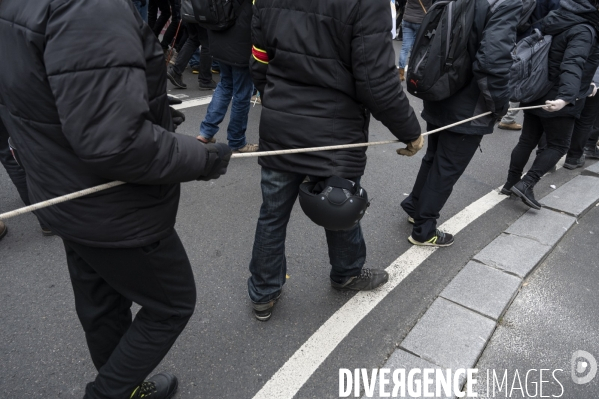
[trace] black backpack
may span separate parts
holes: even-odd
[[[462,88],[472,77],[472,63],[468,50],[468,42],[474,19],[475,0],[438,1],[433,4],[425,16],[416,36],[409,60],[406,79],[408,92],[417,97],[429,101],[438,101],[446,99]]]
[[[247,0],[191,0],[194,12],[196,22],[204,28],[218,31],[227,29],[234,25],[237,17],[237,11],[242,1],[249,1]]]

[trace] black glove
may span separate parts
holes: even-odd
[[[198,180],[206,181],[219,178],[221,175],[225,174],[232,154],[232,149],[226,144],[220,143],[209,144],[205,144],[205,146],[208,151],[208,157],[206,166],[206,174],[199,177]]]
[[[175,105],[182,104],[182,100],[179,99],[171,96],[169,95],[167,95],[168,103],[170,105]]]
[[[503,117],[507,114],[509,107],[509,102],[507,102],[502,108],[496,111],[492,114],[496,121],[501,121]]]
[[[185,121],[185,116],[182,112],[177,110],[172,107],[169,107],[172,119],[175,126],[175,129],[181,124]]]

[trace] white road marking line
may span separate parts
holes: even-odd
[[[414,270],[439,248],[432,247],[423,247],[413,246],[393,262],[386,270],[390,275],[389,282],[377,290],[369,292],[359,292],[325,322],[291,357],[270,379],[252,399],[292,399],[322,363],[361,320]],[[440,226],[442,230],[455,235],[485,213],[507,198],[494,190],[471,204]]]
[[[212,98],[211,94],[210,96],[195,98],[181,102],[183,104],[173,105],[173,108],[178,110],[181,109],[193,107],[202,105],[209,104],[212,99]]]

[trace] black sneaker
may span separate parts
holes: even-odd
[[[454,239],[453,234],[445,233],[437,229],[434,236],[428,240],[424,241],[425,242],[420,242],[414,239],[413,239],[411,235],[408,239],[409,242],[415,245],[423,246],[427,246],[446,247],[450,246],[454,243]]]
[[[343,291],[363,291],[372,290],[381,286],[388,282],[389,276],[386,271],[378,269],[362,268],[361,273],[357,276],[350,277],[342,284],[336,282],[331,279],[331,286],[335,289]]]
[[[174,395],[178,386],[178,382],[175,376],[168,373],[159,373],[143,383],[134,390],[128,399],[171,399]]]
[[[585,163],[585,156],[584,154],[579,158],[571,158],[567,157],[563,166],[565,168],[571,170],[583,167]]]
[[[595,146],[589,147],[584,147],[584,154],[587,158],[592,159],[599,159],[599,147]]]
[[[534,209],[541,210],[541,204],[535,199],[533,189],[535,183],[527,179],[523,179],[514,185],[511,189],[512,193],[513,193],[522,200],[525,204]]]
[[[186,89],[187,88],[186,84],[182,81],[182,75],[178,74],[174,71],[173,66],[169,67],[167,73],[167,77],[172,84],[177,87],[182,89]]]
[[[199,89],[202,90],[213,90],[215,89],[217,85],[215,81],[213,80],[212,80],[208,83],[199,82]]]
[[[262,321],[268,321],[272,315],[272,311],[275,305],[280,298],[280,294],[275,298],[266,303],[252,303],[254,315],[257,320]]]
[[[0,241],[7,233],[8,229],[4,222],[0,221]]]
[[[41,231],[43,236],[54,236],[54,234],[52,230],[46,226],[42,225],[40,225]]]

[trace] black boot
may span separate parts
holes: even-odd
[[[534,209],[541,210],[541,204],[535,199],[533,189],[536,184],[530,177],[526,176],[523,178],[511,188],[511,192],[520,198],[525,204]]]
[[[585,163],[585,156],[584,154],[579,158],[573,158],[567,157],[563,166],[565,168],[571,170],[583,167]]]
[[[170,66],[167,72],[167,77],[170,82],[175,86],[182,89],[186,89],[187,88],[186,84],[182,81],[182,75],[178,74],[174,71],[174,67]]]
[[[174,395],[178,386],[178,382],[176,377],[168,373],[160,373],[150,378],[149,380],[144,382],[134,390],[129,399],[171,399]]]

